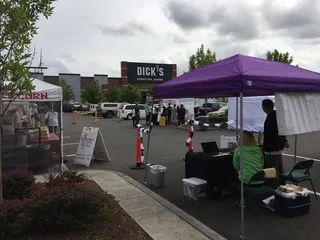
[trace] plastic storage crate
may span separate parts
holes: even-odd
[[[206,187],[207,181],[202,179],[191,177],[193,178],[183,179],[182,178],[183,183],[184,195],[194,200],[198,200],[202,197],[205,197],[206,195]]]

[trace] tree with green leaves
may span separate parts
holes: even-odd
[[[29,73],[29,68],[34,59],[35,53],[34,49],[30,49],[30,45],[35,34],[36,36],[38,30],[37,23],[41,15],[47,18],[52,15],[53,11],[52,3],[56,0],[1,0],[0,3],[0,75],[1,79],[0,90],[10,100],[5,109],[0,110],[1,117],[5,114],[11,102],[15,100],[20,94],[24,94],[32,92],[35,88],[32,81],[35,76]]]
[[[92,104],[98,104],[103,99],[103,95],[102,88],[99,83],[98,81],[93,81],[92,83],[88,84],[82,92],[81,95],[82,100],[85,102]]]
[[[120,102],[121,100],[122,90],[119,86],[115,85],[111,85],[113,86],[110,86],[107,90],[105,94],[105,98],[106,97],[108,102]]]
[[[48,19],[53,13],[53,7],[52,5],[55,0],[1,0],[0,3],[0,123],[2,123],[2,118],[9,106],[11,102],[15,100],[20,94],[24,94],[32,92],[35,88],[30,77],[28,66],[31,66],[33,60],[36,53],[29,48],[33,38],[37,33],[38,28],[37,24],[41,15]],[[5,109],[2,109],[2,93],[10,100]],[[0,171],[0,202],[3,201],[2,188],[2,176]],[[1,157],[0,160],[0,170],[1,166]]]
[[[203,43],[200,48],[197,49],[196,53],[189,57],[189,71],[190,71],[199,67],[205,66],[212,63],[217,61],[216,58],[216,53],[208,48],[205,52],[204,48],[204,47]]]
[[[197,68],[205,66],[217,61],[216,57],[216,53],[208,48],[205,52],[204,47],[204,45],[202,44],[200,48],[197,49],[196,53],[189,57],[189,71],[193,70]],[[207,109],[206,107],[205,113],[207,114]],[[205,99],[205,103],[207,103],[207,99]]]
[[[292,56],[287,52],[283,53],[281,53],[276,49],[272,50],[274,51],[267,51],[266,55],[266,59],[272,61],[274,61],[284,63],[291,64],[294,60]]]
[[[129,85],[126,86],[122,88],[121,99],[122,102],[133,103],[140,103],[142,97],[140,92],[138,88],[135,86],[129,84]]]
[[[62,89],[63,97],[63,101],[70,102],[70,101],[74,100],[74,89],[68,84],[67,84],[65,80],[60,80],[59,84]]]

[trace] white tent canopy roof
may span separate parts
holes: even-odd
[[[32,82],[35,87],[35,89],[32,93],[28,94],[22,94],[17,97],[16,101],[29,101],[27,102],[34,101],[49,102],[58,101],[62,101],[63,98],[62,93],[62,88],[59,86],[55,86],[57,85],[50,84],[38,79],[34,79]],[[2,94],[2,97],[3,101],[9,100],[10,96],[5,96],[5,94]]]

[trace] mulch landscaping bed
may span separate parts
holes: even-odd
[[[118,203],[113,196],[108,194],[108,208],[110,216],[109,219],[96,225],[86,228],[81,231],[64,233],[57,233],[56,231],[53,233],[49,232],[43,233],[39,233],[29,237],[25,237],[21,239],[38,240],[110,240],[108,239],[117,240],[152,240],[152,238],[130,217],[128,213],[124,211]],[[90,185],[90,188],[101,188],[93,181],[87,181],[87,184]]]

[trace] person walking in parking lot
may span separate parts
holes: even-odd
[[[139,125],[140,117],[140,112],[138,104],[136,104],[132,111],[133,126],[135,127],[138,123]]]
[[[146,125],[150,124],[150,116],[151,112],[150,114],[151,111],[149,107],[147,107],[145,108],[146,118]]]

